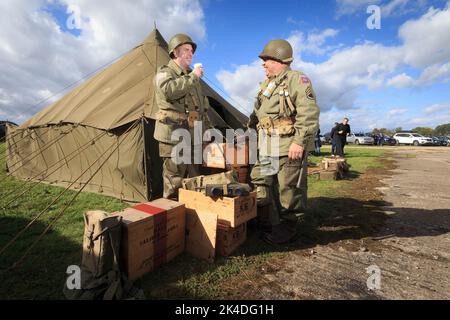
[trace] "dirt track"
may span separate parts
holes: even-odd
[[[240,283],[241,290],[226,298],[272,299],[450,299],[450,148],[403,147],[393,149],[386,161],[392,170],[371,170],[353,181],[353,190],[340,199],[320,199],[316,201],[329,201],[334,212],[329,219],[323,222],[314,234],[304,236],[295,248],[291,248],[286,259],[270,261],[263,269],[253,273],[247,280]],[[370,266],[377,266],[381,272],[380,289],[369,290],[367,284],[369,274],[366,269]]]

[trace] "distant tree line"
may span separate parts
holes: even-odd
[[[450,123],[446,124],[440,125],[433,129],[434,128],[424,127],[417,127],[407,131],[410,131],[418,133],[422,135],[429,136],[450,136]],[[379,134],[381,133],[385,135],[391,136],[398,132],[404,131],[401,126],[397,128],[393,129],[382,128],[380,129],[376,128],[372,130],[372,134]]]

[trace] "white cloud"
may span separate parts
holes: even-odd
[[[387,116],[390,118],[400,115],[404,114],[404,113],[408,112],[408,109],[406,108],[395,108],[393,109],[392,109],[387,112]]]
[[[447,113],[450,113],[450,102],[446,102],[448,103],[434,104],[425,108],[425,113],[429,115],[437,112],[444,111]],[[448,120],[450,121],[450,117]],[[440,115],[441,117],[441,114]]]
[[[368,6],[372,5],[376,5],[380,6],[382,18],[387,18],[393,16],[399,16],[404,15],[408,13],[414,12],[423,8],[427,4],[428,0],[413,0],[415,1],[407,0],[336,0],[337,8],[337,18],[347,15],[358,15],[367,14],[367,10]]]
[[[329,38],[335,37],[339,32],[340,31],[333,29],[329,28],[319,33],[312,33],[308,35],[306,43],[304,50],[316,54],[323,54],[328,51],[335,48],[336,47],[328,47],[324,48],[322,47],[325,42]]]
[[[399,36],[403,43],[404,62],[416,68],[421,68],[440,63],[450,61],[450,31],[450,14],[449,3],[446,8],[442,10],[430,8],[427,13],[417,20],[410,20],[401,26],[399,32]]]
[[[445,119],[450,119],[450,112],[447,111],[440,114],[428,115],[420,116],[411,118],[404,121],[405,125],[405,126],[409,126],[410,130],[411,129],[415,127],[426,127],[435,128],[437,123],[438,124],[444,124],[449,122]]]
[[[297,31],[292,32],[288,40],[292,44],[294,51],[294,55],[300,55],[306,52],[311,53],[317,55],[322,55],[336,49],[342,45],[328,46],[323,46],[329,38],[332,38],[337,36],[339,32],[338,30],[329,28],[322,31],[318,31],[310,32],[306,37],[303,32]]]
[[[447,82],[448,80],[448,76],[450,76],[450,63],[440,64],[439,63],[430,66],[425,69],[420,76],[418,80],[418,85],[429,85],[441,81],[439,80],[443,80],[443,82]]]
[[[450,81],[450,63],[443,64],[438,64],[432,65],[424,69],[418,79],[414,79],[410,76],[404,73],[398,75],[388,80],[387,85],[392,86],[397,88],[420,87],[424,86],[431,85],[438,82],[446,83]]]
[[[248,65],[242,65],[238,67],[232,72],[223,70],[219,71],[216,76],[219,81],[232,98],[231,102],[237,104],[237,107],[248,115],[252,112],[254,99],[256,96],[258,88],[258,82],[264,80],[264,72],[260,61],[255,61]]]
[[[339,17],[345,15],[352,15],[358,12],[364,13],[365,15],[366,11],[366,10],[369,5],[379,5],[381,2],[381,0],[338,0],[336,1],[337,5],[337,16]]]
[[[10,119],[21,122],[40,109],[31,107],[37,102],[60,90],[66,85],[74,82],[137,45],[151,32],[155,21],[158,28],[166,39],[182,30],[190,35],[197,41],[204,41],[206,33],[203,10],[198,0],[146,0],[132,1],[110,0],[59,0],[5,0],[0,2],[0,89],[0,108]],[[83,21],[81,35],[77,37],[61,30],[53,16],[43,8],[59,3],[79,6]]]
[[[381,13],[383,18],[394,16],[392,17],[403,15],[423,9],[426,5],[428,1],[426,0],[392,0],[381,6]]]
[[[387,4],[383,6],[381,12],[383,17],[385,16],[389,16],[395,11],[405,7],[405,5],[409,3],[411,1],[409,0],[393,0]]]
[[[398,88],[412,87],[411,86],[415,85],[415,80],[411,77],[408,75],[404,73],[402,73],[392,78],[387,81],[387,85],[390,86]]]

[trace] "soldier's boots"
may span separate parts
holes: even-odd
[[[259,230],[266,233],[270,233],[272,230],[272,225],[270,219],[271,205],[269,204],[270,205],[258,206],[257,209],[257,226],[258,230]]]
[[[297,222],[291,221],[283,221],[282,223],[273,227],[270,233],[265,233],[263,239],[267,242],[271,244],[285,244],[293,241],[297,239]]]

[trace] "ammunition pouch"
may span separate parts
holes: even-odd
[[[194,128],[195,121],[201,121],[201,117],[199,112],[197,111],[189,111],[187,119],[189,128]]]
[[[258,129],[263,130],[266,134],[270,136],[274,135],[278,135],[282,137],[285,136],[291,136],[295,134],[294,120],[293,117],[284,117],[277,119],[273,119],[270,117],[265,117],[260,120],[258,125]]]
[[[156,114],[156,120],[164,124],[175,126],[180,126],[180,127],[189,125],[188,124],[188,116],[186,113],[169,110],[159,110]]]

